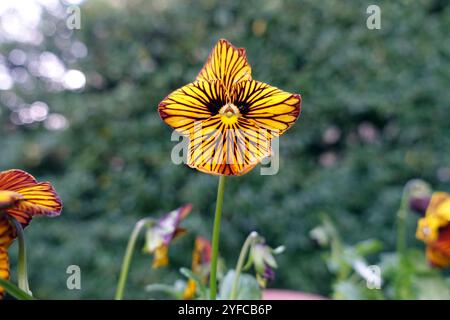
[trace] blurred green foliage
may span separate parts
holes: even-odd
[[[324,254],[329,270],[335,277],[332,283],[333,291],[331,297],[335,299],[354,300],[382,300],[386,299],[403,300],[450,300],[450,279],[440,270],[429,265],[425,256],[424,250],[412,249],[407,250],[403,255],[399,252],[384,252],[381,240],[369,239],[359,242],[354,245],[348,245],[342,242],[341,236],[328,216],[323,216],[322,224],[313,229],[310,234],[322,247],[328,248],[329,252]]]
[[[27,52],[52,51],[68,67],[82,70],[88,79],[85,89],[79,92],[51,91],[43,79],[36,77],[33,91],[14,86],[14,93],[28,103],[38,100],[46,102],[52,112],[63,114],[71,125],[64,131],[48,131],[39,123],[18,126],[10,122],[11,111],[2,103],[0,114],[0,169],[21,168],[42,179],[52,180],[65,204],[62,216],[55,219],[36,219],[26,231],[29,245],[31,285],[36,296],[47,298],[112,298],[128,236],[137,220],[147,215],[158,216],[187,202],[193,203],[194,210],[184,224],[191,233],[176,242],[170,252],[172,269],[151,271],[151,257],[137,254],[132,264],[126,297],[146,298],[145,285],[155,282],[173,283],[179,276],[177,268],[189,265],[195,234],[210,237],[217,178],[171,163],[171,131],[159,118],[156,108],[159,101],[173,90],[194,79],[212,47],[219,38],[226,38],[237,46],[246,48],[255,78],[303,96],[303,111],[298,123],[280,139],[281,162],[279,174],[272,176],[260,176],[258,168],[243,177],[230,178],[227,187],[221,238],[221,252],[229,267],[235,264],[240,247],[249,231],[256,230],[271,243],[286,244],[287,251],[280,258],[276,282],[271,285],[327,295],[331,292],[331,276],[321,256],[322,252],[309,237],[309,231],[319,223],[319,214],[326,213],[335,221],[346,243],[372,238],[382,239],[388,250],[393,247],[395,215],[405,181],[418,176],[440,189],[448,189],[450,154],[450,104],[449,43],[450,9],[446,1],[375,1],[382,9],[382,30],[368,30],[366,8],[372,1],[307,0],[233,1],[204,0],[196,1],[109,1],[91,0],[81,4],[81,30],[67,31],[64,21],[44,13],[45,20],[56,24],[56,32],[37,46],[19,43],[2,43],[0,49],[4,57],[15,47]],[[69,291],[66,287],[66,267],[71,264],[80,265],[82,272],[82,290]],[[76,39],[86,44],[89,54],[83,59],[69,59],[63,43]],[[411,245],[423,247],[413,240],[414,226],[411,222],[409,229]]]

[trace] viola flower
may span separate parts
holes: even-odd
[[[412,197],[409,202],[409,208],[414,212],[420,215],[420,216],[424,216],[429,205],[431,198],[430,196],[424,196],[422,197]]]
[[[205,238],[199,236],[196,238],[194,250],[192,256],[192,271],[206,279],[208,277],[209,267],[211,260],[211,245],[209,241]]]
[[[190,142],[188,147],[187,164],[191,167],[206,173],[217,175],[243,175],[256,166],[262,159],[271,155],[270,140],[282,134],[294,124],[300,114],[301,104],[301,95],[289,93],[262,82],[253,80],[251,74],[251,68],[246,57],[245,49],[235,47],[226,40],[222,39],[214,47],[206,63],[194,82],[190,83],[168,95],[158,106],[160,116],[164,122],[183,135],[189,137]]]
[[[16,231],[10,219],[15,219],[25,228],[31,221],[34,216],[56,216],[60,214],[62,209],[62,202],[53,187],[49,182],[44,182],[38,183],[34,177],[24,171],[18,170],[9,170],[0,172],[0,278],[5,279],[9,279],[9,267],[8,248],[16,237]],[[4,290],[0,286],[0,297],[4,295]]]
[[[443,268],[450,265],[450,194],[443,192],[435,192],[432,196],[426,212],[425,217],[419,220],[416,235],[417,238],[423,241],[427,244],[426,255],[430,264],[436,267]]]
[[[414,179],[408,182],[407,186],[409,193],[409,209],[418,214],[424,216],[430,202],[431,198],[432,191],[430,186],[425,182],[419,179]]]
[[[280,247],[273,249],[270,247],[262,240],[262,241],[255,243],[251,248],[251,252],[250,252],[256,273],[256,277],[258,282],[262,288],[266,287],[268,281],[275,279],[275,270],[273,270],[277,268],[277,264],[273,254],[278,254],[284,251],[284,247]]]
[[[185,229],[180,228],[179,225],[184,218],[189,214],[192,208],[192,204],[188,204],[170,212],[162,218],[149,227],[146,232],[146,243],[144,249],[146,253],[154,254],[153,269],[168,265],[168,248],[172,240],[185,233]]]
[[[192,256],[192,272],[199,277],[204,284],[206,284],[208,280],[210,268],[211,256],[211,246],[210,242],[206,239],[202,237],[197,237],[195,241],[195,245]],[[189,279],[183,294],[183,299],[188,300],[193,299],[195,295],[197,287],[196,281],[192,279]]]

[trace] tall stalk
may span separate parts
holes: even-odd
[[[32,294],[29,287],[27,268],[27,261],[26,248],[24,232],[21,224],[14,218],[10,217],[10,220],[13,224],[16,230],[18,239],[19,246],[18,261],[18,285],[21,290],[30,295]]]
[[[121,268],[121,272],[116,291],[115,298],[117,300],[123,300],[124,292],[128,276],[129,270],[135,247],[140,232],[145,225],[154,220],[150,219],[140,219],[136,224],[130,236]]]
[[[219,181],[217,195],[214,223],[212,239],[212,254],[211,261],[210,284],[210,299],[215,300],[217,296],[217,270],[219,247],[219,241],[221,220],[223,199],[224,197],[225,184],[226,176],[220,176]]]

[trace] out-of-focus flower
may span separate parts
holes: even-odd
[[[410,198],[409,206],[411,210],[417,213],[422,216],[425,215],[427,209],[430,203],[431,197],[429,196],[426,196],[422,197],[416,197]]]
[[[277,264],[273,254],[278,254],[284,251],[284,247],[283,246],[273,249],[265,244],[264,240],[260,239],[262,240],[252,245],[250,254],[253,262],[256,273],[256,277],[258,282],[263,289],[267,286],[267,282],[275,278],[275,269],[277,268]]]
[[[407,185],[409,196],[409,208],[413,211],[423,216],[424,216],[430,202],[432,191],[430,186],[424,181],[417,179],[412,179]]]
[[[197,274],[202,276],[203,278],[207,278],[209,271],[209,265],[211,261],[211,245],[208,240],[200,236],[196,238],[194,250],[192,256],[192,271]]]
[[[427,253],[427,258],[431,265],[442,268],[450,265],[450,194],[443,192],[435,192],[432,197],[427,209],[425,217],[419,220],[416,235],[417,238],[423,241],[427,244],[426,255]]]
[[[171,241],[187,232],[186,230],[179,227],[179,225],[184,218],[189,214],[192,208],[192,204],[188,204],[170,212],[148,228],[146,232],[146,241],[144,251],[154,255],[153,268],[159,268],[168,264],[168,249]]]
[[[6,171],[0,172],[0,278],[5,279],[9,279],[10,270],[9,266],[8,249],[11,244],[17,235],[11,219],[15,219],[25,228],[30,222],[34,216],[55,216],[59,215],[62,209],[62,202],[53,187],[49,182],[38,183],[34,177],[23,171],[14,169]],[[4,290],[0,286],[0,297],[4,295]]]
[[[188,149],[187,164],[191,167],[206,173],[217,175],[243,175],[260,163],[262,159],[271,155],[270,140],[282,134],[294,124],[300,114],[301,104],[301,98],[299,94],[288,93],[264,83],[252,79],[250,66],[246,58],[245,49],[235,47],[226,40],[222,39],[217,43],[195,81],[171,93],[158,106],[159,113],[163,121],[180,133],[188,137],[190,141]]]
[[[183,300],[191,300],[195,297],[197,288],[197,285],[194,279],[189,279],[184,290],[183,295]]]
[[[205,284],[208,282],[209,274],[210,270],[211,254],[211,246],[210,242],[206,239],[202,237],[196,237],[195,245],[192,256],[192,272],[199,277],[200,281]],[[189,279],[186,286],[185,290],[183,294],[183,299],[187,300],[192,299],[195,297],[197,286],[196,281],[192,279]]]

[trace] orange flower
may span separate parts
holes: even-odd
[[[435,192],[432,196],[426,212],[425,217],[419,220],[416,235],[417,238],[423,241],[427,244],[426,255],[431,265],[442,268],[450,265],[450,194],[443,192]]]
[[[301,98],[299,94],[288,93],[264,83],[252,79],[250,66],[246,58],[245,49],[235,47],[226,40],[222,39],[216,45],[212,51],[206,63],[194,82],[190,83],[168,95],[158,106],[159,113],[163,121],[180,133],[188,137],[190,141],[188,149],[187,164],[191,167],[210,174],[219,175],[241,175],[246,173],[256,166],[262,159],[271,155],[270,140],[282,134],[293,125],[299,116],[301,107]]]
[[[62,209],[62,202],[49,182],[38,183],[34,177],[24,171],[18,170],[9,170],[0,172],[0,278],[5,279],[9,279],[10,270],[9,268],[8,249],[16,236],[16,231],[10,219],[15,219],[25,228],[30,222],[33,216],[45,215],[46,216],[55,216],[59,215]],[[0,286],[0,297],[4,295],[4,290]]]
[[[210,268],[211,256],[211,246],[210,242],[206,239],[200,236],[195,239],[195,245],[192,256],[192,272],[199,277],[202,282],[206,284],[208,280]],[[197,287],[196,281],[192,279],[189,279],[183,294],[183,299],[188,300],[193,299],[196,293]]]

